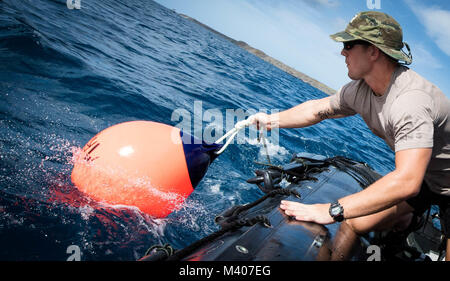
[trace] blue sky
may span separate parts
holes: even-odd
[[[372,9],[387,13],[392,16],[401,24],[405,41],[410,45],[413,56],[413,64],[409,67],[435,84],[450,98],[450,1],[442,0],[277,0],[155,0],[166,7],[188,15],[206,24],[224,34],[237,40],[241,40],[292,67],[316,79],[337,90],[349,80],[344,60],[340,53],[342,45],[330,39],[329,35],[343,30],[356,13]]]

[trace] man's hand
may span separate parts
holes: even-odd
[[[256,125],[258,131],[264,129],[262,128],[266,128],[269,131],[273,128],[275,124],[274,120],[272,120],[271,115],[266,114],[261,112],[253,115],[248,118],[250,124]]]
[[[295,217],[296,220],[303,221],[314,222],[320,224],[330,224],[335,222],[333,218],[329,215],[329,209],[331,204],[304,204],[296,202],[283,200],[282,199],[280,207],[284,211],[286,215]]]

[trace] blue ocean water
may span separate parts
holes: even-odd
[[[139,0],[80,1],[80,9],[68,9],[65,0],[5,0],[0,3],[0,260],[65,260],[71,256],[71,244],[79,248],[82,260],[137,260],[151,245],[168,243],[177,248],[184,247],[218,229],[213,220],[223,209],[255,200],[263,194],[258,188],[245,182],[259,166],[253,161],[266,161],[265,148],[254,139],[247,138],[243,144],[233,144],[213,162],[204,178],[180,210],[163,219],[155,219],[131,207],[102,205],[93,202],[78,192],[71,182],[72,156],[74,149],[82,147],[98,132],[117,123],[134,120],[150,120],[175,126],[178,122],[171,119],[175,109],[185,109],[195,117],[194,104],[201,102],[203,110],[214,109],[225,114],[226,110],[283,110],[310,99],[326,97],[324,93],[297,79],[155,2]],[[269,153],[273,162],[282,163],[289,160],[294,152],[307,152],[330,156],[340,155],[366,162],[382,175],[394,168],[393,154],[383,141],[372,134],[359,116],[336,120],[327,120],[310,128],[280,130],[279,143],[268,143]],[[202,131],[208,126],[208,122],[202,122]]]

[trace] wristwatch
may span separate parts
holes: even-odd
[[[337,222],[342,222],[344,219],[344,210],[343,208],[337,200],[335,203],[332,203],[329,209],[329,213],[332,218]]]

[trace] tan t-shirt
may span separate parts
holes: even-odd
[[[396,152],[402,150],[416,148],[432,148],[432,156],[424,178],[431,190],[437,193],[450,196],[450,100],[434,85],[410,69],[404,66],[399,66],[393,73],[389,87],[383,96],[376,96],[370,87],[362,80],[353,81],[347,84],[336,94],[331,97],[331,106],[336,113],[348,116],[359,113],[373,133],[385,140],[389,147]]]

